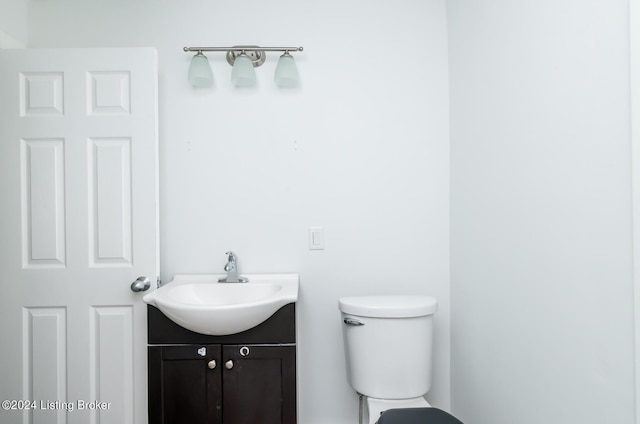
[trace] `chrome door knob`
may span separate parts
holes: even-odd
[[[234,363],[233,360],[228,360],[225,364],[225,368],[230,370],[231,369],[234,367]]]
[[[215,369],[217,365],[215,360],[211,360],[208,364],[208,368],[211,369]]]
[[[131,285],[131,289],[132,291],[137,292],[145,291],[149,289],[151,285],[151,282],[148,277],[142,276],[136,279]]]

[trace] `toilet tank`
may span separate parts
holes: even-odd
[[[369,397],[385,399],[404,399],[418,397],[427,393],[431,387],[433,346],[433,315],[437,309],[437,300],[429,296],[358,296],[339,298],[339,308],[341,312],[344,347],[347,370],[347,381],[359,393]]]

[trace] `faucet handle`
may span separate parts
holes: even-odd
[[[224,254],[228,255],[228,261],[230,262],[234,262],[236,261],[236,257],[234,253],[232,251],[228,251]]]

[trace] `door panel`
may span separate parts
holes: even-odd
[[[64,399],[67,387],[65,376],[66,376],[66,313],[65,308],[24,308],[23,325],[26,333],[24,351],[29,353],[22,368],[26,374],[25,379],[40,382],[36,385],[28,385],[26,399]],[[33,410],[34,422],[56,422],[56,420],[46,420],[54,414],[58,422],[62,421],[65,411],[50,411],[43,408]],[[11,384],[19,384],[14,379]]]
[[[130,266],[132,262],[132,215],[131,192],[132,181],[131,170],[131,138],[107,138],[101,137],[88,139],[89,165],[89,236],[90,264],[95,267],[106,266]]]
[[[21,179],[21,192],[22,208],[24,216],[22,228],[23,266],[29,268],[38,266],[47,268],[65,265],[65,252],[66,248],[65,231],[64,174],[64,144],[62,139],[21,139],[20,144],[20,157],[22,174]]]
[[[0,212],[0,288],[0,310],[4,311],[0,327],[1,346],[0,351],[0,400],[34,400],[37,408],[0,409],[0,423],[118,423],[143,424],[147,423],[146,362],[146,309],[141,300],[143,293],[133,293],[128,286],[139,276],[157,279],[157,77],[156,52],[152,49],[26,49],[22,50],[0,50]]]

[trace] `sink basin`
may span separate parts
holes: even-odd
[[[227,275],[221,274],[194,275],[190,274],[175,275],[173,280],[143,297],[144,302],[155,306],[165,315],[180,326],[198,333],[210,335],[225,335],[238,333],[253,328],[266,320],[284,305],[297,301],[299,279],[298,274],[242,274],[250,280],[245,283],[218,283],[218,279]]]

